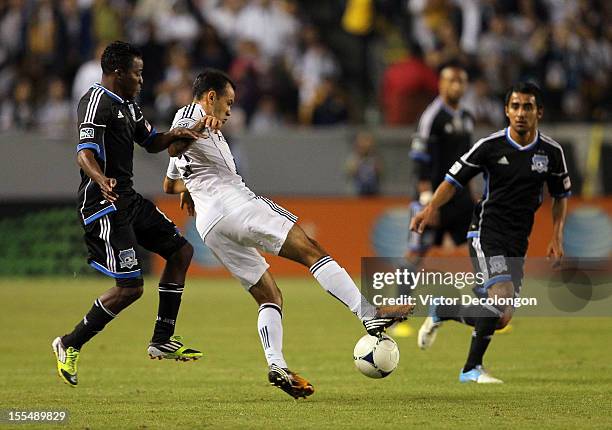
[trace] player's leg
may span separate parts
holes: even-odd
[[[181,337],[174,334],[184,288],[186,275],[193,255],[193,247],[180,234],[173,223],[150,201],[143,199],[140,203],[134,222],[135,231],[138,243],[146,249],[163,257],[166,261],[158,286],[159,301],[158,312],[151,341],[148,350],[149,357],[160,359],[164,358],[184,361],[195,360],[202,357],[202,353],[196,349],[185,346]]]
[[[369,303],[362,294],[350,276],[315,240],[308,237],[299,225],[294,224],[289,231],[278,255],[300,263],[309,268],[311,273],[323,288],[327,292],[341,302],[362,321],[368,332],[373,335],[377,335],[395,322],[404,320],[412,310],[412,306],[405,305],[376,307]]]
[[[477,323],[483,324],[482,318],[500,318],[493,315],[494,310],[478,305],[464,305],[459,303],[454,305],[447,305],[431,306],[429,310],[429,315],[425,320],[419,331],[417,338],[417,346],[422,349],[427,349],[434,343],[438,330],[444,321],[452,320],[475,328],[474,333],[485,333],[489,330],[485,327],[481,327],[480,331],[476,329]],[[488,260],[487,256],[494,255],[503,255],[506,251],[495,249],[491,249],[483,250],[479,237],[473,237],[469,243],[469,250],[474,270],[487,278],[485,284],[473,290],[479,297],[487,297],[488,288],[496,282],[500,280],[510,280],[513,278],[508,268],[495,276],[489,279],[489,269],[487,265]],[[477,344],[481,345],[485,342],[480,340]],[[497,328],[502,327],[498,325]]]
[[[269,265],[255,248],[246,246],[238,241],[240,235],[235,233],[244,230],[248,230],[241,221],[240,214],[230,214],[217,223],[205,237],[205,243],[216,257],[253,297],[259,306],[257,324],[258,332],[268,367],[268,379],[271,384],[280,388],[294,398],[305,397],[313,393],[314,389],[310,383],[289,369],[283,354],[282,295],[268,269]],[[243,208],[242,214],[249,208]]]
[[[74,328],[71,332],[55,339],[52,344],[57,359],[58,373],[64,382],[72,386],[77,386],[77,364],[81,348],[96,335],[123,310],[139,298],[143,292],[143,282],[137,256],[134,250],[136,242],[134,232],[129,224],[118,222],[116,217],[107,215],[85,226],[85,238],[89,254],[88,259],[91,266],[102,273],[115,279],[116,285],[97,298],[91,308],[84,317]],[[129,266],[116,263],[121,257],[130,262]]]

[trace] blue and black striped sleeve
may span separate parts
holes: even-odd
[[[445,176],[445,180],[458,188],[462,188],[469,183],[472,178],[482,172],[486,158],[485,156],[486,146],[482,140],[473,145],[473,147],[451,166],[449,170]]]
[[[103,142],[105,130],[110,117],[110,104],[107,97],[104,93],[104,89],[94,88],[91,92],[89,98],[85,97],[81,99],[77,108],[79,140],[76,150],[78,152],[84,149],[89,149],[96,153],[99,158],[103,159],[105,158]]]

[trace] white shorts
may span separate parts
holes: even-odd
[[[269,266],[258,250],[278,255],[290,230],[297,220],[296,216],[270,200],[263,197],[257,196],[256,198],[242,205],[216,223],[204,238],[204,242],[217,258],[243,286],[247,290],[259,281]]]

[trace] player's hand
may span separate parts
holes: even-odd
[[[103,196],[106,200],[112,203],[117,200],[118,196],[113,190],[117,183],[117,180],[114,178],[110,178],[103,176],[100,180],[96,181],[100,188]]]
[[[202,133],[196,130],[183,127],[179,127],[170,131],[175,139],[181,139],[193,141],[203,137]]]
[[[195,216],[195,206],[190,194],[188,191],[185,191],[180,193],[180,208],[182,209],[186,208],[189,216]]]
[[[215,132],[219,130],[223,124],[220,120],[215,117],[211,115],[206,115],[199,120],[191,129],[202,132],[207,128]]]
[[[430,206],[432,205],[427,205],[424,209],[416,214],[412,219],[410,225],[410,229],[420,234],[422,234],[427,226],[433,224],[435,216],[435,210]]]
[[[556,237],[552,239],[547,248],[547,257],[553,261],[553,268],[560,266],[562,258],[564,254],[562,240]]]

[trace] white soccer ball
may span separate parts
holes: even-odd
[[[355,345],[353,356],[356,367],[363,374],[368,377],[377,379],[386,377],[396,368],[399,362],[400,355],[398,345],[392,338],[385,334],[381,334],[380,337],[373,336],[365,334]]]

